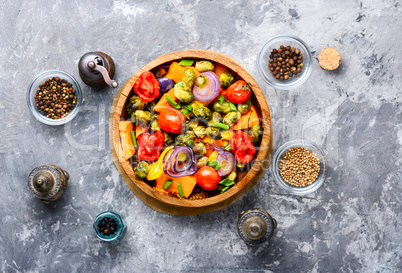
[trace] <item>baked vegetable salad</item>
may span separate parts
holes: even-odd
[[[252,103],[252,91],[247,83],[223,65],[206,60],[183,60],[174,62],[143,73],[138,77],[133,87],[134,94],[128,101],[126,119],[119,122],[119,131],[124,157],[132,164],[135,175],[161,193],[181,198],[198,199],[216,195],[224,192],[234,185],[239,178],[239,172],[249,168],[256,153],[256,148],[261,140],[263,130],[256,111]]]

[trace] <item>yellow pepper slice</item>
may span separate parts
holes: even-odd
[[[149,180],[154,180],[158,178],[162,175],[163,171],[163,159],[167,152],[171,151],[174,147],[175,146],[169,146],[164,150],[160,156],[157,161],[153,162],[150,166],[149,173],[148,171],[147,178]]]
[[[213,153],[209,156],[208,160],[209,162],[214,161],[216,161],[218,153],[216,152],[218,151],[216,151],[212,152]]]
[[[212,142],[212,138],[211,137],[207,135],[208,136],[205,136],[202,140],[203,142],[211,144]]]
[[[131,137],[131,132],[133,129],[133,124],[129,121],[120,121],[119,124],[119,129],[122,147],[122,149],[124,154],[125,160],[129,160],[135,153],[135,148],[133,144],[132,135]]]
[[[235,134],[233,130],[226,130],[228,131],[221,132],[221,140],[230,140],[231,135]],[[207,135],[208,136],[206,136],[201,140],[205,143],[207,143],[211,144],[215,142],[211,137]]]
[[[231,135],[235,134],[234,133],[234,131],[230,130],[226,130],[228,131],[221,132],[221,136],[222,138],[220,139],[225,140],[230,140]]]

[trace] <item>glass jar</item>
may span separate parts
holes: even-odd
[[[120,215],[114,212],[110,211],[106,211],[97,215],[97,216],[93,225],[96,235],[98,238],[104,241],[114,241],[122,237],[125,229],[126,227],[125,223]],[[101,233],[99,229],[99,223],[106,218],[111,218],[116,221],[117,227],[116,226],[116,231],[112,235],[106,236],[102,234]]]

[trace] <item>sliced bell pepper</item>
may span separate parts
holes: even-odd
[[[205,145],[206,149],[206,151],[205,156],[208,157],[214,152],[214,150],[212,146],[210,145]]]
[[[158,178],[162,175],[163,171],[163,158],[165,157],[166,153],[173,149],[174,146],[170,146],[166,148],[165,149],[160,156],[159,159],[151,164],[150,167],[147,177],[148,180],[154,180]]]
[[[251,106],[249,111],[245,114],[241,116],[240,120],[235,124],[234,123],[233,129],[237,131],[237,130],[241,130],[250,128],[254,126],[255,125],[259,125],[260,123],[259,118],[255,109],[254,106]]]
[[[135,153],[135,149],[132,138],[131,133],[133,129],[133,124],[129,121],[120,121],[119,124],[119,129],[122,147],[125,160],[127,160],[132,157]]]
[[[169,194],[173,194],[181,197],[188,198],[192,192],[196,184],[197,184],[196,177],[192,175],[190,176],[186,176],[178,177],[174,178],[169,176],[164,173],[162,173],[160,177],[156,179],[155,187],[154,188],[160,192],[162,193]],[[172,182],[168,188],[164,189],[163,187],[168,180],[172,180]],[[179,187],[179,183],[180,185],[180,190]]]
[[[175,97],[174,93],[174,89],[170,89],[166,94],[162,96],[158,103],[154,106],[154,111],[158,112],[159,113],[164,109],[168,108],[171,109],[175,109],[169,102],[165,95],[167,95],[175,101],[178,102],[180,101]]]
[[[234,134],[234,131],[230,130],[225,130],[227,131],[221,132],[222,141],[223,140],[230,140],[231,135]]]
[[[224,65],[217,63],[216,62],[214,66],[214,70],[215,74],[219,77],[218,78],[222,75],[220,74],[226,73],[230,73],[228,69]]]
[[[146,125],[138,124],[137,123],[136,128],[135,132],[137,138],[139,136],[143,133],[147,132],[148,128]]]
[[[220,147],[224,145],[223,141],[221,140],[230,140],[230,135],[228,134],[226,134],[224,139],[222,136],[222,139],[215,140],[213,139],[209,136],[206,136],[201,140],[205,143],[211,144],[215,144],[218,147]]]
[[[208,157],[208,161],[216,161],[218,153],[217,151],[213,151],[211,155]]]
[[[181,65],[177,62],[172,62],[170,66],[169,67],[168,73],[165,76],[165,78],[169,78],[174,80],[177,83],[181,81],[182,81],[183,77],[184,70],[188,68],[190,68],[194,70],[195,76],[197,76],[200,72],[193,67],[183,66]]]

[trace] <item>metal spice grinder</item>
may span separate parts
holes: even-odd
[[[246,211],[241,211],[239,215],[239,219],[237,225],[238,231],[240,236],[245,242],[249,246],[257,246],[261,245],[266,242],[272,237],[274,230],[277,226],[276,220],[269,215],[265,210],[261,209],[254,208]]]
[[[113,88],[118,87],[118,82],[112,79],[115,73],[115,65],[113,60],[110,56],[103,52],[99,51],[95,51],[93,52],[89,52],[83,55],[80,59],[78,64],[79,74],[84,83],[92,87],[102,87],[106,85],[106,84]]]
[[[68,185],[69,173],[63,170],[59,167],[55,165],[50,164],[46,164],[35,167],[30,173],[28,177],[28,185],[32,193],[43,202],[47,204],[60,198],[64,193]]]

